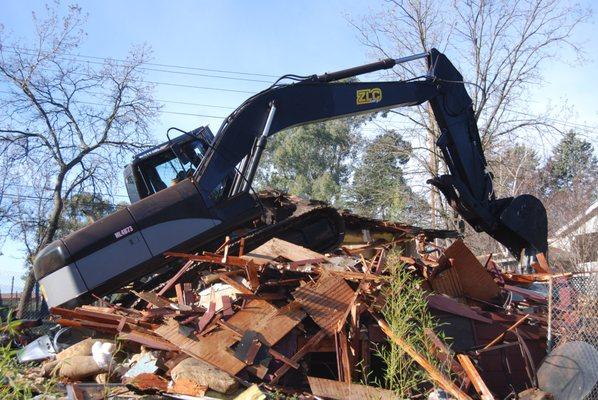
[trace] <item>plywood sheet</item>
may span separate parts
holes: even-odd
[[[392,391],[364,385],[347,383],[326,379],[314,377],[308,377],[309,384],[312,392],[314,395],[327,398],[343,400],[393,400],[397,399],[396,394]]]
[[[345,316],[354,298],[355,291],[341,278],[335,275],[329,274],[322,274],[317,282],[311,282],[300,287],[293,292],[293,296],[307,313],[328,335],[334,334],[339,320]]]
[[[234,375],[241,371],[246,365],[227,350],[231,346],[238,341],[234,333],[226,329],[216,329],[197,340],[194,336],[188,337],[177,321],[169,320],[166,324],[159,327],[154,332],[178,347],[188,355],[203,360],[220,369]],[[285,314],[278,314],[278,308],[263,300],[251,300],[244,308],[233,315],[227,322],[239,331],[253,330],[259,334],[264,344],[272,346],[281,339],[302,320],[306,313],[300,310],[293,310]]]
[[[274,238],[241,257],[253,261],[257,264],[264,264],[281,257],[291,261],[299,261],[317,259],[325,259],[324,255],[318,253],[306,248],[277,238]]]

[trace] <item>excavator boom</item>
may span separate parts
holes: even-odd
[[[514,198],[496,199],[478,131],[472,101],[465,88],[463,77],[444,54],[433,48],[430,52],[398,59],[389,59],[341,71],[307,77],[294,84],[274,86],[250,98],[229,116],[220,129],[213,146],[198,169],[195,177],[205,198],[210,200],[212,191],[240,164],[243,168],[239,173],[244,184],[234,186],[228,195],[232,196],[247,189],[251,182],[267,137],[287,128],[308,123],[392,108],[418,105],[429,101],[441,133],[437,142],[450,174],[432,178],[429,182],[438,187],[453,208],[477,231],[484,231],[508,248],[518,259],[524,249],[531,254],[547,251],[547,222],[545,209],[540,201],[531,195],[525,195]],[[367,82],[338,82],[338,80],[393,67],[398,63],[409,61],[426,56],[428,69],[425,79],[409,81]]]

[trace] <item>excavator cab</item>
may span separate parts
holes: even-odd
[[[138,201],[183,180],[192,175],[199,165],[215,137],[207,126],[187,132],[181,131],[176,128],[168,129],[183,132],[183,134],[151,148],[135,156],[130,164],[124,168],[124,181],[131,204]]]

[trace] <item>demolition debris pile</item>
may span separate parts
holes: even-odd
[[[274,238],[245,254],[242,237],[233,247],[228,239],[217,252],[196,254],[165,253],[182,264],[156,287],[124,291],[119,300],[98,299],[95,305],[51,309],[56,324],[89,333],[89,337],[56,354],[41,365],[44,374],[64,381],[73,399],[102,398],[108,390],[113,395],[152,393],[168,397],[260,399],[267,394],[338,399],[396,399],[393,391],[361,384],[369,376],[383,376],[384,368],[376,349],[391,342],[417,363],[429,378],[417,390],[426,396],[440,395],[442,391],[457,399],[501,397],[537,387],[535,369],[546,353],[546,297],[518,285],[544,279],[546,274],[517,275],[501,273],[489,256],[480,262],[459,238],[445,250],[433,244],[432,239],[456,236],[449,231],[425,230],[399,224],[367,219],[344,213],[347,229],[343,245],[326,255]],[[428,309],[438,322],[438,332],[425,331],[433,352],[422,351],[390,328],[384,316],[384,289],[390,278],[389,262],[399,262],[426,295]],[[449,348],[438,336],[451,337]]]

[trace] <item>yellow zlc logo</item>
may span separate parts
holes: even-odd
[[[356,95],[356,101],[357,105],[362,105],[366,104],[377,103],[382,100],[382,92],[380,88],[373,88],[369,89],[365,89],[357,90]]]

